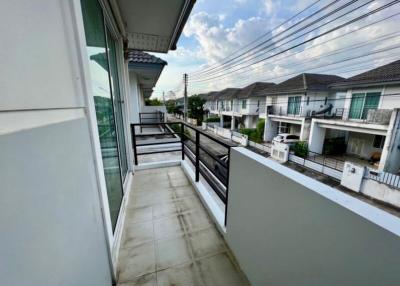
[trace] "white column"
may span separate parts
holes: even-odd
[[[231,130],[234,130],[235,128],[235,118],[236,117],[232,116],[231,121]]]
[[[393,173],[397,173],[400,167],[400,109],[394,109],[391,117],[383,148],[379,165],[378,169],[382,171],[392,172]]]
[[[313,118],[311,125],[311,129],[308,143],[309,147],[309,151],[321,154],[322,153],[325,136],[326,130],[327,129],[319,127],[317,122]]]
[[[220,118],[220,127],[223,128],[223,124],[224,122],[223,117],[224,117],[221,113]]]
[[[273,139],[277,134],[278,123],[273,121],[268,117],[267,117],[265,122],[264,133],[264,141],[272,141]]]

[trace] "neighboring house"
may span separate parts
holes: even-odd
[[[347,146],[344,155],[352,155],[361,159],[376,161],[377,167],[381,170],[397,173],[400,167],[400,136],[399,132],[400,84],[400,60],[371,70],[330,85],[331,89],[336,92],[336,103],[332,113],[320,118],[316,117],[312,119],[311,134],[309,140],[309,150],[320,154],[324,152],[324,142],[330,139],[341,138]]]
[[[235,106],[234,115],[241,118],[241,120],[246,128],[255,128],[259,118],[266,118],[266,100],[265,95],[263,95],[261,91],[263,91],[276,85],[277,84],[265,82],[256,82],[241,89],[236,96],[234,106]]]
[[[163,69],[167,62],[159,58],[144,52],[135,50],[129,50],[124,53],[128,63],[130,90],[129,105],[130,123],[136,123],[140,121],[139,114],[143,112],[142,117],[146,117],[148,118],[153,115],[147,113],[159,111],[166,112],[165,106],[145,106],[145,100],[150,97]]]
[[[266,97],[266,106],[267,110],[264,137],[264,141],[270,141],[279,133],[291,133],[299,136],[301,140],[307,140],[309,135],[309,130],[311,121],[310,117],[314,114],[325,113],[333,109],[329,100],[332,92],[328,89],[328,85],[344,79],[338,76],[332,75],[303,73],[274,86],[270,86],[257,93]]]
[[[7,72],[0,81],[0,143],[1,147],[0,178],[2,185],[0,214],[2,231],[0,274],[3,285],[86,285],[107,286],[116,284],[116,265],[129,191],[132,187],[133,175],[133,157],[129,122],[136,122],[140,107],[139,100],[148,95],[165,63],[154,63],[152,56],[132,50],[141,50],[165,53],[176,48],[176,44],[195,1],[189,0],[164,1],[124,0],[42,0],[38,1],[5,1],[0,12],[2,31],[2,66]]]
[[[264,90],[268,87],[276,85],[272,83],[256,82],[241,89],[235,88],[228,88],[218,92],[214,91],[206,94],[207,101],[205,105],[211,114],[221,115],[221,122],[225,122],[230,121],[230,129],[238,129],[240,124],[247,128],[255,128],[259,118],[265,118],[265,95],[259,94],[260,90]]]

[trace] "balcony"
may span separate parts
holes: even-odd
[[[180,166],[175,166],[137,171],[127,207],[123,237],[120,248],[119,259],[118,285],[164,285],[248,285],[225,241],[217,229],[193,187]]]
[[[331,111],[324,113],[317,114],[312,112],[310,116],[314,118],[329,119],[333,119],[340,120],[357,122],[371,124],[384,125],[388,125],[392,114],[392,110],[388,109],[365,108],[361,109],[336,108]]]
[[[119,285],[250,285],[346,285],[346,281],[352,281],[353,285],[375,285],[383,279],[386,285],[391,285],[399,278],[396,266],[399,260],[396,254],[399,244],[400,219],[378,209],[355,198],[314,180],[271,160],[240,147],[233,147],[199,130],[181,122],[132,124],[132,133],[136,170],[126,209],[125,223],[120,247],[118,269]],[[152,138],[140,131],[141,127],[151,125],[156,132]],[[375,276],[376,271],[357,271],[371,267],[379,270],[380,275]],[[155,160],[143,160],[154,155],[166,157]],[[381,242],[377,247],[370,247],[377,241]],[[335,273],[330,270],[340,264]]]

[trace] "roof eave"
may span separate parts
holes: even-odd
[[[183,6],[182,12],[178,20],[178,22],[172,37],[169,48],[171,50],[176,50],[177,46],[177,43],[185,25],[196,1],[197,0],[186,0]]]

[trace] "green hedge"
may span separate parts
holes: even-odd
[[[247,135],[249,140],[254,142],[258,143],[262,142],[262,136],[256,128],[241,128],[240,131],[241,134]]]
[[[308,156],[309,148],[308,150],[308,145],[306,141],[298,141],[300,142],[296,142],[293,147],[293,150],[296,156],[302,157],[304,158]]]
[[[205,122],[220,122],[220,118],[218,117],[217,117],[213,116],[215,117],[210,117],[205,120]]]

